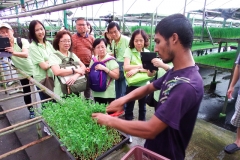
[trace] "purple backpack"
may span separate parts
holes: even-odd
[[[114,57],[110,57],[106,59],[105,60],[100,62],[94,57],[92,59],[94,63],[93,64],[90,69],[89,78],[89,82],[90,88],[94,91],[98,92],[102,92],[106,91],[107,88],[112,80],[112,78],[111,77],[109,81],[107,85],[107,78],[108,76],[106,72],[102,70],[95,70],[95,66],[98,64],[102,64],[102,65],[106,66],[105,63],[110,60],[115,60],[115,58]]]

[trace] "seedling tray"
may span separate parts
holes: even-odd
[[[96,158],[96,160],[100,160],[104,158],[113,152],[113,151],[121,149],[123,146],[125,144],[129,142],[129,135],[128,137],[125,133],[118,131],[120,134],[122,141],[121,141],[105,152],[101,155]],[[43,123],[48,129],[50,133],[51,134],[52,134],[55,139],[59,142],[61,150],[65,152],[66,152],[66,153],[69,157],[72,160],[80,160],[78,159],[77,159],[68,151],[66,146],[64,146],[58,137],[59,136],[56,136],[54,132],[50,127],[45,121],[42,121]]]

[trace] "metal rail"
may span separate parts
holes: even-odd
[[[18,94],[13,96],[10,96],[3,98],[1,96],[0,101],[1,103],[5,101],[12,100],[12,101],[16,99],[17,98],[23,97],[27,95],[31,95],[32,97],[32,103],[20,106],[17,106],[13,108],[1,111],[0,116],[5,115],[11,112],[32,106],[37,107],[37,105],[48,101],[53,99],[61,104],[60,97],[56,95],[51,91],[31,77],[24,72],[18,69],[13,66],[8,62],[3,60],[0,60],[0,74],[1,72],[0,80],[0,84],[3,84],[3,89],[0,90],[0,95],[5,93],[10,95],[9,91],[16,89],[27,87],[31,86],[31,92]],[[30,143],[16,149],[10,151],[1,155],[0,154],[0,159],[4,158],[11,155],[23,150],[34,145],[42,142],[52,137],[51,135],[49,136],[42,137],[41,131],[41,127],[40,122],[41,124],[43,120],[41,116],[37,116],[36,118],[24,120],[17,123],[4,128],[0,129],[0,136],[1,136],[12,133],[16,133],[17,131],[33,125],[36,125],[36,130],[38,134],[38,139]],[[26,77],[29,81],[29,84],[21,86],[9,87],[5,84],[8,82],[13,81],[18,81],[22,79],[26,79]],[[35,93],[44,92],[50,96],[52,98],[50,98],[43,100],[37,100]],[[21,75],[21,77],[13,78],[13,74],[17,75]],[[10,70],[10,74],[5,74],[3,73]],[[36,86],[41,89],[40,90],[36,90],[34,86]],[[2,66],[7,65],[7,68]],[[6,76],[10,77],[12,78],[6,78]]]
[[[27,144],[23,146],[13,150],[4,154],[0,155],[0,159],[2,159],[6,157],[16,153],[32,146],[42,142],[52,137],[53,136],[49,135],[40,139]]]

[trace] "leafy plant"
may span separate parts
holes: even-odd
[[[232,69],[236,58],[236,51],[231,51],[229,52],[213,53],[211,54],[202,56],[194,57],[194,59],[196,63],[206,65],[220,67],[218,68]]]
[[[71,95],[67,98],[61,103],[62,104],[49,102],[45,104],[42,115],[48,124],[60,140],[76,158],[81,159],[94,159],[109,149],[113,146],[121,141],[120,135],[118,131],[114,129],[104,126],[99,125],[92,119],[91,114],[97,112],[105,113],[105,107],[104,105],[81,99],[75,95]]]
[[[210,27],[208,28],[210,33],[213,39],[214,38],[222,38],[231,39],[235,39],[240,37],[240,28],[220,28],[214,27]],[[199,36],[199,38],[202,34],[202,27],[200,26],[196,26],[194,27],[193,28],[194,32],[194,36]],[[208,37],[207,29],[205,28],[204,27],[204,32],[203,36],[206,37]]]
[[[155,28],[154,26],[153,28],[153,32],[151,32],[151,26],[132,26],[131,28],[131,32],[133,32],[138,29],[142,29],[143,30],[149,35],[154,34]]]

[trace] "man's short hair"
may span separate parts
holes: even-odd
[[[78,22],[76,21],[82,20],[86,21],[85,18],[81,17],[80,17],[76,19],[75,22],[76,23]]]
[[[161,20],[157,25],[155,30],[155,34],[159,33],[165,40],[167,40],[175,33],[178,35],[180,42],[184,48],[191,48],[193,39],[193,30],[192,25],[190,22],[184,15],[180,14],[173,14]]]
[[[113,21],[111,22],[110,22],[107,28],[108,33],[109,31],[109,30],[115,27],[116,25],[117,30],[120,31],[120,27],[118,23],[114,21]]]

